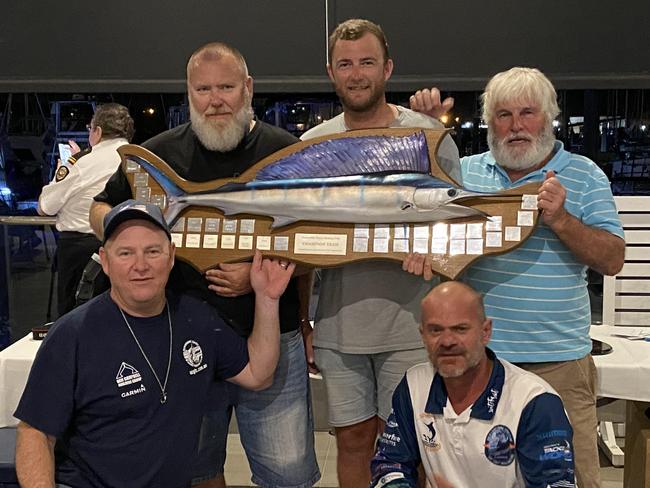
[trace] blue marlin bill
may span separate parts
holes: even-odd
[[[428,130],[380,129],[371,131],[362,131],[296,144],[273,155],[254,166],[237,178],[198,183],[184,181],[164,162],[143,148],[131,145],[120,147],[126,173],[139,173],[138,177],[129,177],[136,197],[146,198],[159,204],[172,227],[182,215],[196,215],[196,210],[202,208],[215,210],[226,219],[237,215],[256,216],[269,224],[263,229],[255,229],[255,233],[277,234],[288,229],[290,237],[304,225],[312,232],[322,232],[326,236],[347,227],[349,238],[347,257],[327,258],[325,265],[375,257],[401,259],[407,251],[429,251],[430,247],[414,249],[413,244],[396,246],[386,251],[373,252],[372,245],[363,257],[353,251],[354,228],[360,224],[381,225],[415,225],[439,222],[486,222],[496,213],[499,219],[516,214],[521,208],[522,194],[536,192],[529,187],[497,194],[489,194],[466,191],[457,185],[439,168],[434,154],[445,131]],[[154,180],[147,192],[142,191],[142,171]],[[510,245],[490,250],[481,246],[481,253],[502,252]],[[445,255],[443,261],[453,259],[465,263],[467,259]],[[310,258],[302,253],[299,259],[310,265]],[[249,239],[241,251],[250,251]],[[315,259],[313,265],[324,265],[321,259]],[[286,250],[290,258],[293,250],[290,244]],[[224,242],[224,248],[238,248]],[[472,237],[486,238],[484,228],[481,235]],[[450,246],[445,254],[453,254]],[[322,253],[315,249],[313,253],[317,256]]]

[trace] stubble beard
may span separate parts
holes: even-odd
[[[429,357],[439,375],[444,378],[456,378],[461,376],[470,370],[478,366],[482,357],[481,350],[474,353],[468,351],[465,355],[465,365],[457,366],[440,366],[439,357]]]
[[[380,83],[373,87],[371,83],[369,83],[370,87],[370,92],[367,98],[359,100],[355,99],[351,96],[349,96],[349,90],[345,87],[336,89],[337,94],[345,110],[350,112],[361,113],[365,112],[379,105],[383,99],[385,91],[385,84]]]
[[[190,117],[192,129],[203,146],[212,151],[223,152],[227,152],[236,148],[243,139],[249,129],[253,116],[253,111],[250,102],[250,96],[246,94],[246,99],[242,108],[235,113],[227,120],[211,120],[204,114],[198,112],[195,108],[190,100],[189,106],[190,110]]]
[[[552,131],[552,124],[547,124],[537,137],[533,137],[528,133],[523,131],[518,133],[516,137],[528,137],[531,141],[531,145],[525,151],[518,148],[509,148],[506,143],[515,136],[511,135],[499,139],[489,125],[488,130],[488,145],[493,157],[499,166],[508,169],[519,171],[528,169],[537,165],[545,159],[552,151],[554,146],[555,138]]]

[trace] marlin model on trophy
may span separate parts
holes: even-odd
[[[538,183],[495,194],[465,191],[439,167],[435,155],[441,140],[446,134],[445,130],[376,129],[350,132],[294,144],[262,160],[238,177],[199,183],[184,180],[154,154],[138,146],[128,145],[120,147],[124,169],[135,197],[159,204],[173,230],[178,255],[202,271],[219,263],[248,259],[255,250],[319,267],[330,266],[366,259],[403,259],[407,252],[419,252],[433,255],[435,271],[454,279],[471,261],[485,254],[507,251],[520,244],[537,222],[537,211],[524,205],[523,195],[536,195]]]

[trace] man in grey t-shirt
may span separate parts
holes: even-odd
[[[428,360],[417,329],[420,321],[420,302],[434,284],[404,272],[397,263],[381,262],[364,262],[322,271],[320,294],[313,337],[313,353],[310,344],[310,327],[305,327],[308,363],[322,372],[328,392],[329,422],[335,429],[338,450],[337,469],[340,488],[368,486],[370,479],[369,464],[373,454],[377,433],[383,431],[384,423],[390,413],[392,393],[408,367]],[[308,131],[302,136],[303,140],[353,129],[392,127],[442,128],[437,120],[386,102],[385,83],[391,75],[393,67],[384,33],[379,26],[366,20],[352,19],[340,24],[330,38],[328,72],[345,111],[338,116]],[[441,145],[438,157],[442,167],[456,180],[460,181],[458,150],[451,138],[446,136]]]

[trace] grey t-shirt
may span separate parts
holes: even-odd
[[[419,348],[423,347],[418,328],[420,321],[420,302],[429,290],[439,282],[435,279],[427,282],[402,270],[399,262],[373,261],[349,264],[341,267],[322,269],[319,299],[315,320],[314,345],[353,354],[366,354]],[[448,135],[441,144],[437,158],[442,168],[456,181],[461,182],[458,150],[452,139]],[[443,128],[439,121],[397,105],[398,116],[389,127]],[[347,131],[344,116],[340,115],[309,130],[300,138],[304,140]]]

